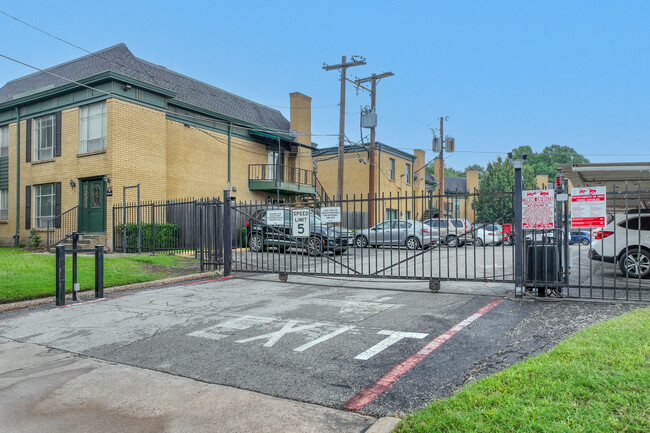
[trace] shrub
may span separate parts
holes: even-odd
[[[149,252],[155,249],[172,249],[177,247],[178,243],[180,230],[178,225],[169,223],[149,224],[151,223],[141,223],[141,250],[144,252]],[[136,223],[126,223],[126,235],[127,239],[126,248],[126,252],[137,252],[138,234],[138,227]],[[121,224],[116,227],[117,235],[121,241],[124,235],[124,224]]]
[[[247,241],[248,243],[247,232],[246,228],[242,228],[241,231],[241,247],[243,248],[247,248],[248,246]]]
[[[33,228],[30,231],[28,238],[28,244],[30,248],[34,249],[39,247],[41,242],[41,238],[37,231]]]

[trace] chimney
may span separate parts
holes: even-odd
[[[311,147],[311,102],[312,98],[296,91],[290,94],[290,128],[298,134],[294,141]],[[296,151],[296,167],[312,171],[313,167],[312,162],[311,150],[301,146],[297,146],[297,148],[292,150]]]

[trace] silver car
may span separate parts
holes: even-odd
[[[370,246],[380,246],[389,245],[404,246],[410,250],[414,250],[420,248],[427,248],[433,246],[437,243],[438,235],[438,231],[417,221],[411,220],[390,220],[378,224],[368,229],[363,229],[355,232],[354,243],[356,247],[363,248]]]

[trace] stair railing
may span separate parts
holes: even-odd
[[[62,242],[71,236],[73,232],[78,231],[78,211],[79,205],[77,205],[72,208],[54,217],[47,221],[47,234],[46,239],[47,249]]]

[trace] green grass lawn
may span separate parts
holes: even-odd
[[[644,308],[594,326],[569,338],[550,351],[469,385],[448,399],[436,401],[427,408],[406,418],[394,431],[401,433],[414,432],[619,432],[650,432],[650,308]]]
[[[50,296],[55,295],[55,256],[50,254],[42,254],[26,252],[20,249],[6,248],[0,248],[0,303]],[[187,273],[198,272],[198,266],[195,260],[181,257],[164,255],[148,256],[143,255],[119,256],[106,255],[104,265],[104,286],[108,287],[154,280]],[[78,280],[82,290],[94,290],[94,256],[80,256],[78,258]],[[70,293],[72,285],[72,255],[66,255],[66,291]]]

